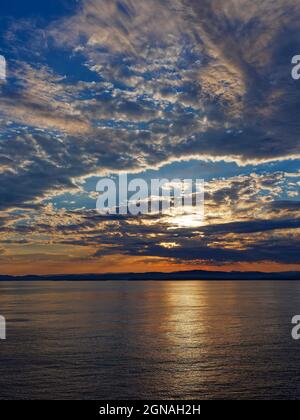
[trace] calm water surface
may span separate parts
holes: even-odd
[[[187,399],[244,398],[296,398],[300,396],[300,342],[291,340],[291,317],[300,313],[300,282],[188,282],[87,282],[83,283],[63,282],[0,283],[0,314],[7,318],[7,341],[0,341],[0,398],[43,399],[166,399],[170,398]]]

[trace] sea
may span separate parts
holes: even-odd
[[[6,318],[6,340],[0,340],[0,399],[66,399],[70,400],[189,399],[201,400],[218,399],[297,399],[300,395],[300,342],[292,338],[292,318],[300,312],[300,282],[292,281],[90,281],[64,282],[39,281],[33,282],[0,282],[0,315]]]

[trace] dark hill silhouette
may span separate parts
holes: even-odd
[[[248,280],[300,280],[300,272],[287,272],[275,273],[253,272],[222,272],[216,271],[214,272],[198,270],[192,271],[184,271],[169,273],[150,273],[117,273],[95,274],[81,274],[59,275],[48,275],[40,276],[36,275],[16,276],[0,275],[0,281],[115,281],[119,280],[128,281],[150,280],[154,281],[185,280],[235,280],[239,281]]]

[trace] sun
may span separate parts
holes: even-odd
[[[173,208],[169,215],[164,218],[164,222],[165,222],[169,225],[169,229],[173,229],[194,228],[198,228],[205,225],[204,219],[204,215],[196,210],[194,206],[190,209],[186,209],[184,212],[178,211]]]

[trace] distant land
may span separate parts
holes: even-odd
[[[0,281],[116,281],[120,280],[125,281],[167,281],[176,280],[180,281],[189,280],[210,280],[214,281],[229,280],[245,281],[246,280],[300,280],[300,272],[282,272],[278,273],[252,272],[226,272],[194,270],[195,271],[184,271],[169,273],[150,272],[146,273],[117,273],[95,274],[81,274],[59,275],[46,275],[42,276],[36,275],[16,276],[0,275]]]

